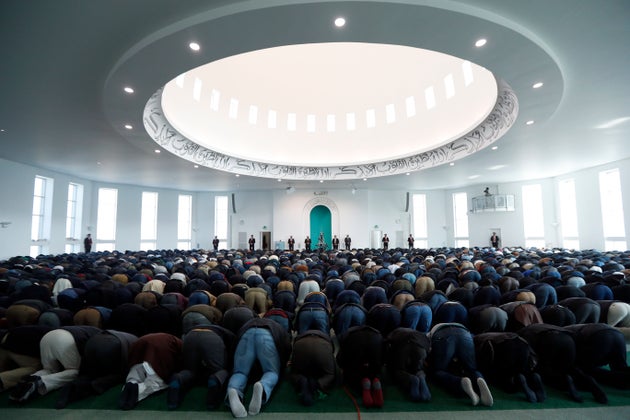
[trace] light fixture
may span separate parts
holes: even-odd
[[[235,177],[240,177],[240,174],[235,174]]]
[[[130,94],[134,93],[134,89],[133,88],[129,86],[125,86],[124,89],[125,92],[129,94]]]
[[[408,172],[404,175],[409,176],[410,174],[410,172]]]
[[[487,42],[487,40],[483,38],[481,38],[475,42],[475,46],[477,47],[481,47],[485,45]]]
[[[5,132],[5,129],[0,129],[0,132]]]
[[[162,152],[158,149],[156,149],[153,151],[157,154],[161,153]]]
[[[290,186],[286,188],[286,195],[291,194],[295,192],[295,187],[291,186]]]
[[[321,180],[318,182],[322,183],[325,181]]]
[[[534,121],[532,120],[530,120],[526,122],[526,125],[530,125],[534,124]]]
[[[134,127],[130,124],[126,124],[124,127],[129,130],[132,130],[133,128]]]
[[[277,179],[278,182],[282,182],[282,179]]]
[[[493,150],[497,150],[498,148],[498,146],[494,146],[490,149]]]
[[[194,51],[199,51],[200,49],[200,45],[198,43],[194,42],[190,42],[189,44],[189,48]]]
[[[534,84],[533,83],[532,88],[537,89],[543,86],[543,82],[538,82]]]
[[[351,191],[351,192],[353,195],[356,194],[357,190],[357,188],[353,187]]]
[[[456,164],[454,162],[450,162],[449,164],[450,166],[454,166]]]
[[[343,27],[344,26],[346,22],[345,18],[341,17],[339,17],[334,20],[334,22],[335,26],[339,27]]]
[[[363,181],[367,181],[367,178],[363,178]]]
[[[198,168],[199,166],[198,165],[194,165],[194,168]]]

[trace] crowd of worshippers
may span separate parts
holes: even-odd
[[[192,387],[203,387],[208,410],[227,405],[235,418],[259,414],[283,377],[295,387],[297,401],[309,407],[327,396],[336,387],[342,387],[360,398],[364,407],[383,407],[387,393],[382,384],[399,387],[409,401],[430,402],[433,385],[459,395],[473,405],[493,406],[492,386],[507,391],[519,399],[541,404],[546,398],[545,387],[556,387],[574,401],[582,401],[585,393],[601,404],[608,400],[602,385],[629,389],[630,375],[626,360],[626,344],[630,328],[630,252],[611,252],[492,248],[388,250],[365,249],[316,253],[277,251],[206,251],[100,252],[11,258],[0,262],[0,387],[11,402],[24,403],[57,389],[56,408],[119,387],[119,409],[133,409],[140,401],[161,390],[168,409],[178,409]]]

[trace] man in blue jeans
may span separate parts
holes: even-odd
[[[267,318],[254,318],[242,326],[238,333],[236,350],[234,356],[234,369],[227,386],[227,403],[234,417],[239,418],[258,414],[263,404],[267,402],[279,380],[280,375],[285,367],[291,352],[291,341],[288,332],[277,322]],[[242,401],[250,372],[256,360],[260,363],[263,373],[261,378],[254,384],[252,397],[247,411],[244,406]]]
[[[442,323],[434,326],[429,333],[431,344],[428,366],[436,382],[448,390],[462,390],[471,400],[472,405],[476,406],[480,402],[484,405],[493,406],[493,398],[487,385],[482,375],[477,369],[474,344],[472,335],[464,325],[457,323]]]

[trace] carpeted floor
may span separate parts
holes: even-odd
[[[528,403],[522,394],[509,394],[491,386],[495,402],[493,407],[472,407],[468,399],[456,397],[431,384],[432,401],[428,403],[411,403],[399,392],[395,385],[384,381],[385,405],[382,409],[363,408],[357,395],[349,396],[342,387],[337,388],[326,398],[309,407],[300,406],[295,392],[286,380],[279,384],[271,400],[258,417],[262,419],[322,419],[333,415],[335,420],[392,418],[401,419],[421,418],[426,419],[438,419],[465,418],[469,420],[516,419],[603,419],[630,419],[630,391],[605,387],[610,402],[605,405],[597,404],[589,393],[583,392],[584,402],[580,403],[573,402],[560,390],[547,387],[548,399],[543,403]],[[151,396],[142,402],[132,411],[117,411],[117,404],[120,388],[116,387],[97,397],[92,397],[70,405],[62,410],[54,410],[57,392],[38,398],[22,406],[9,402],[7,393],[0,394],[0,411],[3,419],[42,419],[51,417],[73,419],[97,419],[115,417],[140,419],[183,418],[233,418],[229,410],[224,406],[215,411],[207,411],[205,407],[205,390],[201,387],[194,388],[186,397],[182,406],[173,412],[166,409],[166,396],[164,392]],[[250,399],[246,394],[246,405]]]

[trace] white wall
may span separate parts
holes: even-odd
[[[265,191],[193,192],[146,188],[127,185],[99,183],[0,159],[0,222],[12,222],[5,228],[0,228],[0,259],[29,254],[33,187],[34,177],[38,175],[54,178],[54,189],[51,238],[48,244],[48,252],[54,254],[63,253],[65,244],[65,219],[68,182],[75,182],[84,186],[84,196],[82,236],[89,232],[96,239],[97,188],[109,187],[118,189],[118,217],[116,246],[120,251],[139,249],[141,200],[143,190],[159,192],[158,215],[158,248],[175,248],[177,243],[177,203],[179,194],[191,194],[193,198],[193,247],[210,248],[214,232],[214,199],[216,195],[225,195],[229,197],[230,225],[229,247],[238,247],[238,232],[255,235],[257,246],[261,245],[259,233],[264,230],[272,231],[272,245],[293,235],[300,247],[308,230],[308,210],[315,200],[322,200],[333,208],[333,231],[341,240],[347,234],[351,235],[353,248],[370,247],[370,233],[376,229],[391,236],[390,247],[395,246],[396,232],[402,232],[403,241],[411,230],[411,208],[405,213],[406,191],[358,189],[354,195],[349,189],[299,189],[288,195],[285,190]],[[471,246],[488,246],[490,228],[500,228],[503,246],[524,246],[524,241],[521,190],[524,184],[540,183],[543,190],[545,241],[549,247],[560,246],[562,229],[558,214],[557,187],[559,180],[572,177],[575,181],[581,249],[604,249],[604,244],[599,195],[598,173],[609,168],[620,168],[625,210],[630,208],[630,159],[558,177],[534,181],[490,185],[492,192],[515,195],[515,212],[469,214],[469,236]],[[460,189],[446,190],[408,191],[427,194],[429,247],[453,246],[452,193],[465,191],[469,198],[482,194],[485,183]],[[625,211],[626,236],[630,237],[630,213]],[[235,195],[236,213],[232,212],[231,193]]]

